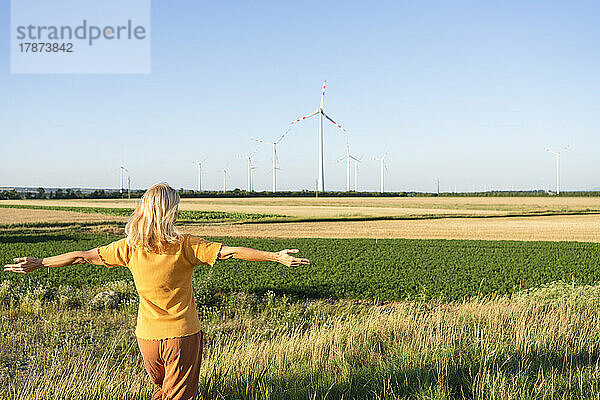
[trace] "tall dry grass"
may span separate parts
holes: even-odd
[[[295,302],[269,295],[262,298],[240,295],[227,296],[217,307],[202,308],[207,340],[201,373],[200,394],[205,399],[444,399],[455,398],[478,399],[600,399],[600,300],[598,287],[578,288],[563,284],[555,284],[530,292],[493,299],[478,299],[458,304],[431,304],[416,302],[380,305],[345,302]],[[133,304],[114,311],[94,312],[90,310],[68,311],[50,304],[37,312],[26,312],[14,306],[4,306],[0,315],[0,382],[3,386],[1,393],[11,399],[132,399],[149,398],[150,388],[131,332],[135,308]],[[11,360],[16,364],[7,368]]]

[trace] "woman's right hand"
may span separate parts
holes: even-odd
[[[300,251],[297,249],[287,249],[276,252],[276,261],[280,263],[289,267],[297,267],[301,265],[309,265],[310,261],[305,258],[299,258],[289,255],[292,253],[297,253]]]
[[[16,264],[8,264],[4,266],[4,271],[7,272],[7,271],[21,273],[28,273],[36,270],[43,267],[42,259],[33,257],[21,257],[19,258],[14,258],[13,260]]]

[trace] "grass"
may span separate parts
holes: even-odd
[[[449,304],[415,301],[396,303],[358,302],[354,301],[296,300],[269,292],[261,296],[241,293],[207,293],[201,280],[194,282],[198,306],[206,337],[206,343],[200,379],[200,394],[203,399],[408,399],[600,399],[600,303],[598,286],[579,287],[557,282],[509,297],[479,298]],[[93,294],[108,287],[62,289],[81,301],[76,308],[47,293],[51,288],[0,285],[0,384],[5,399],[148,399],[151,388],[132,334],[137,304],[134,299],[123,301],[117,309],[94,310],[88,303]],[[132,287],[125,282],[110,287],[123,291],[125,300]]]

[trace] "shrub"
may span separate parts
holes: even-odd
[[[117,292],[112,290],[109,290],[98,293],[91,301],[90,304],[91,308],[96,310],[105,309],[113,309],[117,308],[119,304],[121,299]]]
[[[130,281],[122,280],[117,281],[107,282],[104,286],[107,290],[116,292],[120,298],[120,301],[129,303],[138,301],[138,294],[134,283]]]
[[[0,285],[0,304],[6,305],[10,304],[17,299],[14,298],[17,296],[13,287],[13,283],[8,280],[4,280]]]
[[[82,294],[80,290],[71,286],[66,285],[62,285],[58,287],[56,296],[58,303],[61,308],[70,309],[77,309],[81,307],[82,303]]]
[[[40,312],[45,304],[49,303],[56,300],[57,289],[55,288],[41,285],[33,288],[28,288],[24,296],[21,297],[20,301],[20,305],[22,309],[29,311],[36,312]]]

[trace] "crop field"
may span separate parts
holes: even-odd
[[[298,247],[312,265],[292,269],[273,263],[253,263],[236,260],[218,261],[214,267],[196,267],[192,283],[206,341],[200,381],[200,394],[202,399],[517,399],[600,398],[600,239],[598,231],[600,201],[594,198],[478,198],[329,199],[183,199],[178,229],[229,245],[274,250]],[[138,300],[129,269],[80,265],[66,268],[40,270],[27,275],[0,273],[0,399],[147,399],[152,391],[133,336]],[[0,264],[18,256],[46,256],[73,250],[90,249],[122,237],[124,223],[135,202],[134,201],[53,201],[1,202],[0,207]],[[109,290],[119,294],[116,304],[97,303],[96,294]]]
[[[384,238],[429,239],[494,240],[600,242],[600,215],[557,215],[547,216],[480,218],[433,218],[359,221],[321,221],[274,223],[206,225],[200,226],[183,226],[182,231],[202,236],[233,236],[275,238]]]
[[[368,216],[375,217],[417,215],[498,215],[549,212],[556,213],[591,212],[600,212],[600,197],[388,197],[380,198],[225,198],[181,199],[181,210],[216,211],[266,214],[274,214],[305,218],[318,217]],[[109,200],[4,200],[1,204],[85,207],[134,208],[137,199]]]
[[[513,291],[559,280],[582,284],[589,284],[600,281],[600,244],[564,242],[461,241],[455,240],[349,239],[273,239],[212,237],[208,239],[234,246],[245,246],[273,251],[285,248],[300,248],[303,256],[311,259],[311,266],[293,269],[278,265],[230,260],[218,262],[214,267],[196,268],[195,275],[217,292],[238,292],[263,293],[270,290],[277,293],[305,297],[354,299],[401,300],[418,298],[451,301],[467,299],[473,296],[509,294]],[[32,255],[42,257],[61,252],[92,248],[118,238],[111,233],[84,233],[72,230],[31,232],[15,230],[0,233],[0,263],[7,263],[13,255]],[[94,266],[79,266],[74,268],[50,269],[27,275],[9,275],[14,282],[30,283],[64,284],[74,286],[94,285],[114,280],[131,280],[131,275],[126,268],[111,269]]]
[[[64,206],[46,205],[24,204],[15,205],[7,204],[0,204],[0,209],[32,210],[55,211],[78,214],[104,215],[109,216],[125,218],[129,217],[133,213],[133,208],[86,207],[76,206]],[[215,221],[219,222],[230,221],[258,220],[258,219],[279,217],[278,215],[268,214],[254,214],[235,212],[207,211],[192,210],[180,210],[179,213],[178,221],[182,223],[211,222]],[[21,214],[27,215],[28,211]]]
[[[127,218],[123,217],[108,216],[103,214],[93,214],[70,211],[60,211],[49,209],[28,209],[0,207],[0,225],[7,226],[22,224],[29,225],[56,225],[72,223],[122,223],[126,222]]]
[[[417,198],[301,198],[183,199],[178,223],[184,231],[203,236],[230,236],[276,238],[375,238],[560,241],[600,242],[600,231],[596,228],[600,222],[600,198],[541,197],[537,198],[471,198],[467,197]],[[136,200],[23,200],[19,201],[3,201],[0,205],[0,226],[51,226],[124,224]]]

